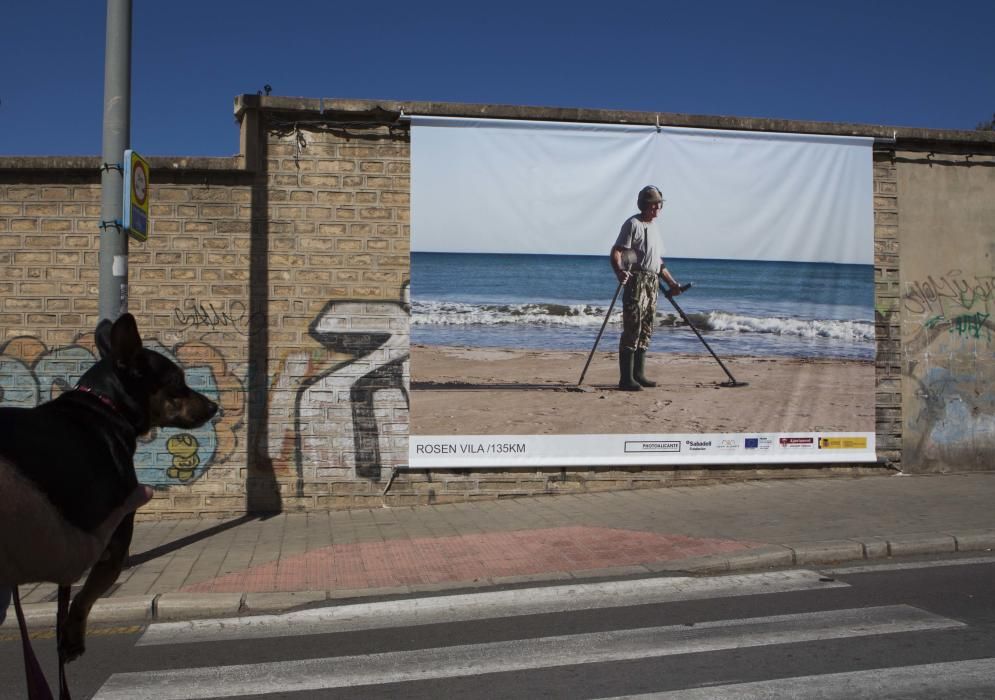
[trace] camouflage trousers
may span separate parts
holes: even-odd
[[[655,320],[659,286],[657,274],[647,271],[639,271],[632,274],[623,291],[623,329],[620,340],[619,350],[646,350],[649,346]]]

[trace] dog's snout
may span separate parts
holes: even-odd
[[[202,394],[196,392],[196,403],[188,407],[192,413],[196,414],[197,420],[201,423],[207,422],[217,414],[220,408],[219,404]]]
[[[184,398],[166,402],[164,410],[156,424],[166,427],[175,427],[187,429],[197,428],[205,424],[215,417],[220,411],[220,405],[199,392],[189,390]]]

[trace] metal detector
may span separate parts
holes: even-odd
[[[578,388],[582,384],[585,376],[604,331],[623,285],[620,281],[617,287],[606,315],[584,367],[577,384]]]
[[[577,387],[581,386],[585,376],[604,331],[618,297],[625,283],[619,282],[614,294],[609,308],[586,362],[583,370],[577,383]],[[637,254],[632,249],[628,249],[621,252],[621,263],[625,272],[630,272],[632,265],[637,261]]]
[[[729,378],[729,382],[721,382],[718,386],[727,387],[738,387],[747,386],[748,382],[740,382],[736,380],[706,341],[679,305],[675,301],[672,294],[669,289],[665,289],[662,280],[660,280],[660,286],[662,294],[669,300],[683,320],[696,335]],[[689,283],[684,285],[680,285],[679,290],[683,292],[691,288],[693,284]]]

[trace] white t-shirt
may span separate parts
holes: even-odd
[[[662,240],[655,222],[645,222],[640,219],[640,215],[634,215],[623,223],[615,245],[616,247],[632,249],[637,253],[637,262],[632,266],[631,271],[645,270],[655,273],[659,272],[664,249]]]

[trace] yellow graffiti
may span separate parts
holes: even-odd
[[[167,469],[167,476],[184,482],[193,478],[196,469],[201,462],[198,454],[199,444],[196,438],[187,432],[171,436],[166,443],[166,449],[173,457],[172,466]]]

